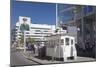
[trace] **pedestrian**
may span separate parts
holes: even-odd
[[[35,54],[35,49],[34,44],[31,44],[31,49],[33,54]]]
[[[26,42],[26,51],[28,51],[28,42]]]
[[[37,44],[34,44],[34,54],[37,55],[38,55],[38,48]]]
[[[31,53],[31,43],[28,43],[28,50],[27,48],[28,52],[29,57]]]

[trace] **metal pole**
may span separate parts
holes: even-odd
[[[81,9],[82,7],[82,13],[81,11],[82,17],[81,21],[82,27],[82,47],[84,51],[85,49],[85,39],[84,41],[85,36],[83,35],[85,35],[84,30],[84,16],[83,18],[84,13],[83,10],[84,12],[83,8],[84,8],[82,5]]]
[[[53,45],[54,47],[53,47],[54,49],[53,48],[54,52],[53,52],[52,61],[54,61],[55,60],[54,56],[55,56],[56,49],[55,46],[57,46],[57,45],[55,45],[55,43],[53,43]],[[56,4],[56,30],[58,25],[58,11],[57,11],[57,4]],[[55,42],[55,41],[54,41]]]
[[[61,54],[60,50],[61,40],[61,28],[62,20],[60,23],[60,35],[59,46],[59,59],[60,61]]]
[[[24,52],[26,52],[26,42],[25,31],[24,32]]]
[[[59,47],[60,49],[61,41],[61,28],[60,29],[60,40]],[[61,57],[60,54],[61,56],[61,52],[59,50],[60,55],[58,56]],[[61,24],[59,25],[61,26]]]

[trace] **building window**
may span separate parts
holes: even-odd
[[[16,26],[16,28],[19,28],[19,26]]]
[[[44,32],[48,32],[46,29]]]
[[[66,45],[69,45],[69,38],[65,38]]]
[[[28,32],[26,32],[26,34],[31,34]]]
[[[41,30],[34,30],[37,32],[41,32]]]

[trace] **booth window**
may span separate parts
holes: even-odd
[[[71,45],[73,45],[73,39],[71,39]]]
[[[69,45],[69,38],[67,38],[65,39],[66,45]]]

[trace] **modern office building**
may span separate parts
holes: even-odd
[[[67,4],[69,5],[63,4],[59,4],[57,5],[58,13],[58,24],[57,22],[58,26],[59,26],[65,30],[67,30],[67,33],[65,34],[72,36],[76,37],[75,38],[75,42],[77,43],[77,26],[76,26],[74,22],[73,24],[74,20],[74,16],[73,9],[75,9],[75,7],[76,6],[72,5]]]
[[[60,29],[58,32],[55,32],[56,28],[55,25],[41,24],[36,24],[32,23],[32,22],[30,17],[25,17],[19,16],[19,19],[17,23],[16,24],[14,29],[12,29],[12,39],[10,39],[14,42],[19,42],[20,39],[21,41],[21,36],[24,35],[25,35],[25,38],[34,38],[35,41],[41,42],[45,41],[45,36],[50,36],[50,35],[58,33],[59,34],[60,33],[64,33],[67,31],[65,30]]]
[[[97,45],[95,44],[96,38],[96,8],[95,6],[85,5],[76,5],[66,4],[68,5],[64,4],[59,4],[58,7],[58,14],[59,20],[58,24],[61,20],[62,24],[60,24],[61,26],[65,28],[68,32],[66,32],[72,35],[75,35],[77,40],[77,44],[80,48],[85,49],[88,47],[91,47],[93,45]],[[69,27],[71,28],[68,28]]]
[[[31,20],[32,19],[28,17],[24,17],[20,16],[18,22],[17,21],[16,26],[13,30],[13,34],[15,39],[13,40],[18,41],[19,40],[22,34],[24,34],[25,31],[26,37],[37,38],[35,39],[42,38],[44,36],[50,35],[50,34],[54,32],[55,28],[55,25],[39,24],[32,24]],[[28,36],[28,34],[29,34],[29,35]]]

